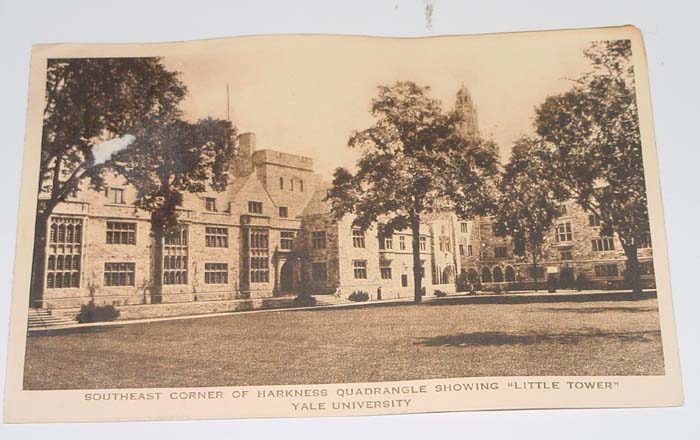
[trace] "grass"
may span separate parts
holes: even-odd
[[[386,381],[453,377],[567,375],[659,375],[664,373],[663,359],[656,299],[634,301],[510,304],[448,304],[398,305],[382,307],[271,312],[66,331],[28,336],[24,384],[25,389],[69,389],[267,385]]]

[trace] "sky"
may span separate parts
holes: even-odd
[[[373,123],[369,111],[371,99],[377,94],[377,85],[390,85],[398,80],[408,80],[431,87],[430,96],[439,99],[445,109],[453,108],[456,94],[462,84],[468,88],[476,105],[482,135],[495,141],[500,147],[502,160],[507,160],[513,141],[522,135],[531,132],[535,107],[548,96],[562,92],[571,87],[571,80],[591,68],[581,52],[588,43],[577,40],[543,38],[536,33],[472,37],[433,38],[420,40],[376,39],[361,37],[296,36],[242,38],[211,41],[205,50],[194,47],[164,56],[163,62],[169,69],[178,71],[190,91],[182,105],[186,118],[193,120],[208,117],[227,118],[227,83],[229,88],[228,108],[232,122],[240,132],[256,132],[258,150],[267,148],[313,157],[317,172],[328,180],[337,166],[353,167],[359,153],[346,147],[352,131],[369,127]]]

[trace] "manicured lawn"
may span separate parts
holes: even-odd
[[[28,337],[25,371],[25,389],[74,389],[140,387],[228,386],[382,381],[477,376],[545,375],[658,375],[664,372],[656,299],[574,303],[495,304],[448,304],[400,305],[365,308],[270,312],[77,330]]]

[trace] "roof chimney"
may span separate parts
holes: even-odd
[[[240,157],[250,157],[255,150],[256,146],[256,137],[255,133],[251,132],[241,133],[238,137],[238,153]]]

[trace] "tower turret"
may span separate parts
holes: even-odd
[[[478,117],[476,107],[473,101],[469,90],[463,85],[457,93],[455,107],[455,111],[460,114],[460,121],[458,124],[458,129],[463,136],[471,137],[472,136],[479,136]]]

